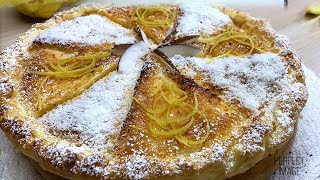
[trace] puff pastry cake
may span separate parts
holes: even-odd
[[[306,87],[299,57],[292,51],[286,38],[276,33],[265,20],[251,17],[247,14],[223,7],[204,4],[185,4],[174,5],[122,6],[108,6],[96,4],[87,4],[59,13],[44,23],[36,24],[13,45],[2,52],[0,62],[0,112],[1,128],[23,153],[34,160],[45,170],[68,179],[169,179],[182,178],[205,179],[223,179],[240,177],[258,166],[267,172],[266,164],[270,164],[268,157],[281,154],[290,146],[296,130],[296,123],[307,99]]]

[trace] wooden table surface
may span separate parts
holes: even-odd
[[[243,4],[239,6],[239,0],[233,0],[237,2],[237,9],[248,12],[254,16],[268,19],[276,30],[290,38],[293,48],[302,58],[303,63],[309,68],[313,70],[320,77],[320,45],[318,44],[320,41],[320,21],[318,17],[305,15],[305,10],[307,6],[311,4],[315,0],[289,0],[289,4],[288,8],[284,8],[281,0],[267,0],[270,2],[274,1],[275,6],[271,3],[267,3],[267,5],[258,5],[263,3],[264,0],[258,1],[260,0],[253,1],[248,4]],[[42,20],[29,18],[18,13],[12,8],[0,8],[0,50],[4,49],[15,42],[16,38],[21,35],[30,28],[33,23],[44,21]],[[232,2],[232,0],[225,0],[229,2]],[[256,7],[252,5],[256,3]]]

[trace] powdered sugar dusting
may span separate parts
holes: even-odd
[[[38,34],[39,30],[35,28],[32,28],[23,36],[18,39],[17,39],[16,43],[12,45],[3,51],[0,56],[0,71],[12,68],[16,66],[17,64],[17,59],[20,58],[26,54],[23,53],[26,53],[28,48],[36,36]]]
[[[309,69],[305,67],[307,85],[309,94],[309,99],[302,113],[302,117],[299,121],[299,126],[296,139],[291,151],[291,154],[286,157],[279,157],[283,167],[270,179],[275,180],[290,180],[311,179],[315,179],[319,176],[320,168],[319,164],[320,162],[320,152],[318,147],[317,147],[320,142],[320,135],[318,130],[320,127],[319,115],[320,105],[318,102],[320,95],[319,91],[320,85],[320,79]],[[0,161],[5,162],[10,159],[12,163],[8,164],[0,164],[0,168],[5,167],[2,175],[12,179],[18,176],[23,177],[30,176],[34,179],[42,179],[35,169],[28,168],[34,165],[25,159],[18,154],[14,154],[15,148],[9,140],[5,136],[4,134],[0,133],[0,138],[5,142],[0,144],[2,151],[2,155],[0,152]],[[209,149],[212,157],[208,157],[214,159],[224,157],[226,149],[225,151],[220,145],[216,148],[213,147]],[[84,171],[89,173],[94,170],[93,175],[100,171],[95,164],[98,160],[89,163],[86,158],[83,163],[90,168],[84,169]],[[169,167],[175,167],[179,168],[181,165],[195,161],[197,157],[196,158],[193,152],[192,157],[195,159],[180,157],[176,164]],[[65,151],[64,142],[60,142],[63,144],[57,147],[64,147],[61,149],[51,149],[51,153],[56,154],[61,151]],[[109,174],[111,169],[115,171],[116,165],[109,162],[110,169],[102,169]],[[296,173],[285,174],[285,169],[290,170],[295,170]],[[169,174],[172,172],[166,169],[163,174]],[[141,164],[142,160],[136,160],[132,160]],[[301,162],[301,165],[296,166],[295,162]],[[26,169],[30,171],[23,171]],[[144,161],[145,157],[143,157]]]
[[[310,179],[315,180],[319,179],[320,175],[320,151],[319,147],[320,141],[320,117],[319,119],[320,111],[320,102],[319,104],[320,95],[319,91],[320,85],[320,79],[308,68],[304,67],[304,71],[306,74],[306,81],[309,97],[305,107],[301,113],[302,117],[299,121],[296,139],[290,153],[287,157],[276,157],[278,158],[276,163],[280,163],[282,165],[279,170],[272,176],[271,180],[293,180]]]
[[[230,57],[216,60],[212,63],[207,63],[209,59],[205,59],[194,57],[183,57],[178,55],[173,57],[172,60],[175,65],[181,68],[185,68],[192,66],[197,70],[201,72],[205,78],[208,78],[211,83],[223,89],[226,93],[226,97],[230,100],[239,100],[242,105],[256,112],[258,109],[269,97],[275,91],[280,88],[280,82],[286,72],[286,69],[279,56],[273,53],[265,53],[263,54],[256,54],[252,56],[244,58],[234,57]]]
[[[149,163],[145,156],[135,155],[133,158],[124,164],[122,166],[126,175],[127,175],[129,179],[143,179],[147,177],[148,177],[149,173],[150,164]]]
[[[119,25],[104,17],[97,15],[94,14],[86,16],[76,18],[76,19],[65,21],[61,23],[43,31],[34,41],[37,42],[49,44],[53,44],[66,45],[74,43],[84,45],[97,45],[105,43],[126,44],[133,43],[136,39],[133,31],[125,28]]]
[[[59,106],[55,109],[41,117],[41,121],[47,124],[48,128],[65,131],[75,131],[80,133],[81,140],[87,144],[102,145],[112,135],[118,134],[126,117],[131,105],[133,92],[135,84],[139,76],[143,63],[144,62],[140,60],[131,68],[136,70],[129,73],[123,73],[113,72],[106,78],[99,81],[90,88],[87,92],[76,99],[67,103],[67,104]]]
[[[202,34],[207,35],[209,35],[215,32],[227,24],[232,22],[230,18],[226,15],[221,12],[217,9],[209,5],[193,3],[184,3],[179,6],[183,14],[178,20],[177,32],[177,36],[196,35]]]

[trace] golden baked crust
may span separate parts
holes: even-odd
[[[264,159],[260,161],[244,173],[229,178],[229,180],[244,180],[246,179],[251,180],[255,180],[268,179],[271,175],[275,173],[275,171],[279,168],[280,164],[278,163],[274,163],[274,158],[283,157],[284,157],[289,153],[294,142],[297,129],[297,123],[296,121],[295,130],[295,131],[293,135],[289,140],[284,146],[284,147],[280,148],[273,153],[275,154],[270,154]],[[42,176],[47,180],[62,180],[65,178],[60,177],[42,169],[35,161],[34,165]]]
[[[245,172],[260,161],[284,147],[295,132],[294,127],[305,104],[307,97],[306,89],[300,59],[291,51],[289,46],[282,36],[276,34],[265,20],[252,18],[246,14],[227,8],[217,7],[230,17],[235,27],[257,37],[260,43],[271,42],[273,47],[271,51],[262,46],[267,52],[274,51],[281,60],[281,64],[287,72],[281,76],[279,81],[283,89],[265,102],[257,114],[237,99],[232,101],[224,96],[229,91],[224,87],[211,84],[201,71],[194,66],[183,66],[172,59],[178,70],[171,70],[159,63],[158,58],[152,55],[147,56],[139,79],[134,90],[134,97],[147,106],[151,106],[153,90],[157,88],[157,82],[173,81],[177,86],[188,94],[187,102],[195,105],[194,94],[198,97],[199,111],[205,115],[211,129],[208,137],[205,142],[197,146],[186,146],[178,142],[174,137],[160,136],[154,136],[147,127],[149,120],[141,105],[134,101],[123,124],[118,124],[119,131],[108,136],[102,147],[98,147],[94,142],[84,140],[80,132],[70,130],[52,128],[43,114],[57,108],[61,104],[67,104],[76,100],[79,94],[85,94],[89,90],[75,88],[80,86],[96,75],[99,71],[94,71],[79,78],[66,80],[62,79],[52,80],[52,90],[60,90],[67,95],[51,94],[47,98],[43,108],[39,108],[36,96],[40,83],[41,76],[31,75],[27,71],[39,66],[42,60],[46,63],[84,52],[95,53],[111,49],[115,43],[102,43],[91,46],[85,46],[76,43],[68,44],[46,44],[40,41],[34,41],[44,30],[64,21],[91,14],[105,15],[116,8],[97,5],[84,5],[57,14],[45,23],[35,25],[13,45],[4,51],[1,56],[0,73],[0,106],[1,128],[23,153],[38,162],[42,168],[50,172],[69,179],[110,179],[183,178],[199,178],[226,179]],[[107,67],[118,63],[119,57],[99,58],[96,67]],[[222,44],[209,55],[214,57],[223,53],[227,44]],[[199,124],[200,130],[205,130],[205,124],[203,119],[195,116],[195,124]],[[237,47],[235,53],[247,53],[250,49],[244,46],[240,46],[235,43]],[[164,30],[160,29],[157,36],[151,37],[156,42],[162,42]],[[205,59],[210,49],[205,45],[201,58]],[[171,7],[177,12],[178,17],[184,13],[177,7]],[[198,73],[194,77],[188,73],[191,69]],[[227,27],[223,26],[215,34],[223,32]],[[190,132],[184,135],[192,139],[194,134]],[[139,41],[136,36],[133,42]]]

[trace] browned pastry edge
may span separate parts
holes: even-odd
[[[285,157],[289,154],[291,148],[294,142],[297,130],[297,123],[298,125],[297,121],[295,125],[295,130],[293,135],[283,147],[275,151],[275,152],[259,162],[254,166],[248,170],[244,173],[235,176],[228,179],[229,180],[265,180],[269,178],[270,176],[276,172],[280,165],[279,164],[274,162],[274,158]],[[56,175],[44,170],[45,169],[41,168],[39,164],[32,160],[32,163],[40,174],[47,180],[64,180],[66,179]]]

